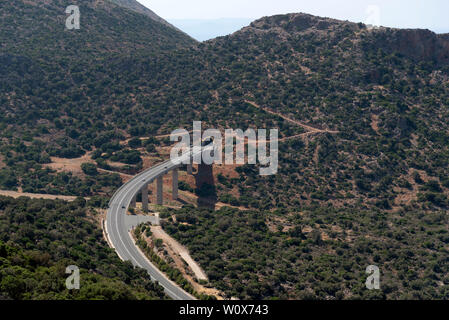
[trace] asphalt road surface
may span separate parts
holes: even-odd
[[[124,261],[131,261],[133,265],[146,269],[150,275],[153,281],[157,281],[165,290],[166,294],[173,299],[178,300],[194,300],[195,298],[169,279],[154,265],[148,260],[136,246],[130,234],[129,225],[125,221],[127,211],[132,199],[144,185],[153,181],[159,176],[168,172],[180,166],[183,160],[191,157],[198,153],[208,151],[213,147],[211,145],[203,148],[202,152],[200,148],[195,148],[183,156],[173,160],[169,160],[151,168],[135,176],[135,177],[118,189],[110,201],[106,219],[106,233],[110,243],[114,248],[119,256]]]

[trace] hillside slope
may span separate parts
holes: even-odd
[[[194,257],[205,269],[214,286],[232,297],[260,299],[270,297],[290,299],[445,299],[449,296],[446,287],[448,266],[446,261],[449,226],[447,216],[449,188],[449,85],[447,37],[423,30],[367,29],[365,25],[300,14],[262,18],[233,35],[212,40],[199,46],[210,67],[209,91],[214,94],[206,103],[208,112],[202,116],[210,122],[243,127],[276,126],[271,122],[248,121],[240,115],[275,114],[325,132],[281,142],[279,173],[271,177],[260,177],[257,168],[246,166],[237,168],[237,177],[217,176],[215,188],[219,199],[235,206],[243,205],[255,211],[185,209],[169,213],[176,215],[176,222],[166,220],[164,227],[181,242],[188,246]],[[382,291],[370,291],[365,288],[365,270],[368,265],[377,265],[382,270]],[[282,127],[282,134],[295,136]],[[231,119],[225,112],[238,116]]]
[[[109,0],[119,5],[139,13],[146,15],[152,19],[158,22],[170,27],[179,31],[178,29],[159,16],[151,10],[141,4],[135,0]]]
[[[281,146],[280,174],[276,177],[260,178],[250,166],[242,174],[245,186],[238,189],[248,198],[261,200],[260,208],[276,208],[282,203],[295,206],[326,201],[330,204],[345,207],[359,202],[366,206],[373,205],[383,209],[401,208],[419,198],[423,203],[428,200],[443,208],[447,206],[448,185],[448,126],[445,120],[448,115],[448,83],[447,38],[427,31],[386,29],[368,30],[364,25],[297,14],[260,19],[233,35],[209,41],[204,46],[207,51],[214,52],[215,79],[216,97],[229,96],[237,104],[243,101],[252,101],[244,110],[253,110],[255,105],[316,128],[340,133],[315,135],[304,141],[289,141]],[[285,192],[286,180],[290,190]],[[267,202],[266,194],[272,198]],[[433,49],[426,51],[430,44]]]
[[[448,37],[423,30],[368,29],[366,25],[299,14],[266,17],[231,35],[198,44],[181,33],[140,14],[101,1],[79,1],[83,16],[80,31],[63,30],[65,1],[14,1],[1,4],[0,37],[0,123],[1,139],[0,188],[29,192],[108,196],[121,182],[112,172],[111,164],[123,164],[121,171],[132,175],[144,167],[144,159],[160,160],[169,143],[155,138],[182,126],[190,130],[193,120],[204,120],[204,127],[231,128],[279,128],[281,137],[279,174],[262,178],[255,166],[239,166],[215,175],[215,185],[193,191],[236,206],[248,207],[249,211],[221,210],[218,215],[205,209],[185,208],[178,212],[180,222],[166,221],[167,230],[183,243],[201,263],[215,287],[240,298],[318,298],[322,299],[377,298],[447,298],[447,264],[444,259],[447,249],[449,226],[445,213],[449,207],[449,92]],[[388,280],[388,291],[377,294],[364,291],[364,269],[371,264],[382,265]],[[47,167],[60,159],[89,160],[82,173],[54,172]]]
[[[83,199],[71,203],[49,200],[14,199],[0,196],[0,300],[10,299],[21,300],[92,300],[96,299],[111,300],[133,300],[166,299],[163,288],[151,281],[143,269],[136,269],[128,262],[122,262],[113,250],[108,247],[99,228],[93,218],[97,215],[95,210],[87,207]],[[68,290],[64,284],[68,276],[65,272],[69,265],[76,265],[80,270],[80,290]]]
[[[184,34],[140,14],[132,12],[107,1],[24,1],[2,2],[0,6],[1,25],[0,36],[0,96],[2,137],[23,140],[25,133],[34,141],[21,151],[30,154],[24,158],[11,155],[13,159],[5,160],[14,172],[4,169],[0,174],[5,180],[0,185],[4,188],[16,188],[19,175],[25,192],[50,192],[71,195],[92,193],[85,188],[90,182],[83,183],[76,177],[64,174],[58,178],[42,165],[50,162],[50,157],[77,158],[92,150],[92,146],[121,137],[129,122],[134,124],[136,120],[135,113],[128,114],[135,106],[129,96],[145,87],[148,92],[152,90],[141,82],[151,81],[156,86],[161,81],[154,77],[160,69],[165,67],[162,58],[172,52],[194,45],[195,41]],[[70,4],[79,4],[81,14],[80,30],[65,30],[65,7]],[[117,187],[117,176],[107,176],[102,173],[97,191],[104,187]],[[133,65],[133,57],[144,56],[154,62],[145,66]],[[140,79],[141,70],[151,69],[151,76],[147,79]],[[152,122],[158,123],[161,119],[153,117],[146,123],[147,129],[152,130]],[[141,84],[129,82],[128,76],[138,79]],[[151,104],[145,103],[144,108],[150,108]],[[118,125],[119,121],[125,123],[125,127]],[[114,124],[107,124],[112,117]],[[36,171],[27,170],[31,165]],[[124,157],[133,158],[128,153]],[[136,164],[131,158],[130,164]],[[12,145],[8,142],[2,146]]]

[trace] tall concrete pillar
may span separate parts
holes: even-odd
[[[163,177],[161,174],[156,180],[157,198],[157,204],[159,205],[163,205]]]
[[[136,196],[138,195],[134,195],[131,201],[130,206],[131,208],[135,208],[136,206]]]
[[[175,168],[172,172],[172,198],[173,200],[177,200],[178,198],[178,168]]]
[[[192,163],[188,163],[190,164],[187,164],[187,174],[191,175],[193,171],[192,168]]]
[[[148,184],[146,184],[142,189],[142,208],[143,212],[148,213]]]

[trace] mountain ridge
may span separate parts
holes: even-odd
[[[138,13],[143,14],[149,17],[154,20],[174,29],[181,32],[185,33],[185,32],[176,27],[172,24],[158,15],[150,9],[135,0],[107,0],[112,2],[125,8],[129,9]]]
[[[411,58],[419,60],[434,59],[439,63],[445,64],[449,63],[449,34],[439,34],[427,29],[411,28],[406,29],[385,27],[371,27],[364,24],[345,20],[316,16],[305,13],[290,13],[285,14],[263,17],[254,21],[247,27],[235,32],[234,35],[242,32],[262,30],[266,32],[279,30],[279,28],[291,35],[295,33],[320,32],[332,32],[335,28],[347,27],[353,29],[357,27],[362,31],[370,32],[374,35],[377,41],[372,44],[389,52],[397,52]]]

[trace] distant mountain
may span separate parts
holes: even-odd
[[[200,41],[204,41],[212,39],[221,36],[225,36],[234,32],[235,32],[248,25],[252,22],[252,19],[246,18],[224,18],[220,19],[173,19],[169,21],[176,26],[190,35],[194,38]]]

